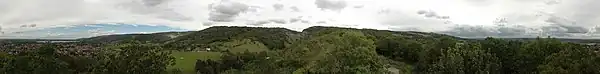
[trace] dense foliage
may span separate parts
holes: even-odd
[[[112,44],[105,44],[92,51],[79,51],[70,49],[66,50],[69,46],[81,46],[83,45],[45,44],[18,44],[7,52],[9,46],[3,46],[0,55],[0,74],[145,74],[184,73],[177,69],[172,70],[168,67],[173,66],[175,58],[170,56],[172,51],[185,52],[213,52],[221,54],[219,59],[198,59],[194,65],[196,73],[207,74],[385,74],[389,73],[396,74],[523,74],[600,74],[600,55],[598,47],[574,43],[562,42],[553,38],[538,38],[526,41],[522,40],[509,40],[490,38],[475,40],[464,39],[440,34],[417,32],[400,32],[365,29],[338,28],[328,27],[312,27],[300,33],[278,28],[219,27],[215,27],[173,38],[159,38],[159,42],[146,40],[157,40],[148,35],[141,39],[134,39],[126,38]],[[23,47],[36,47],[27,50],[15,52],[15,50]],[[73,47],[77,49],[84,49],[80,47]]]
[[[0,68],[1,74],[79,74],[83,73],[102,74],[127,74],[131,73],[140,74],[149,74],[166,73],[166,67],[172,64],[172,57],[168,56],[171,53],[161,50],[159,47],[148,44],[125,44],[118,46],[107,47],[107,48],[101,51],[91,52],[80,52],[90,54],[88,55],[76,55],[65,53],[53,44],[47,44],[45,46],[30,52],[23,52],[6,55],[2,55]]]
[[[295,36],[299,33],[297,32],[282,28],[261,28],[239,27],[212,27],[204,30],[192,33],[179,37],[175,38],[170,41],[166,42],[166,46],[171,48],[182,49],[191,49],[199,47],[201,48],[210,47],[209,43],[210,44],[214,42],[227,42],[233,40],[249,39],[255,41],[261,42],[270,49],[284,49],[286,45],[287,45],[295,41],[299,36]],[[192,45],[194,47],[188,47]]]

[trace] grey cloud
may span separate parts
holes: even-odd
[[[147,5],[145,2],[145,0],[142,0],[142,2],[136,1],[132,1],[128,2],[118,3],[116,6],[117,9],[129,11],[129,12],[137,14],[149,14],[156,13],[161,11],[161,7],[159,6],[153,5],[155,6]]]
[[[294,23],[298,22],[303,23],[310,23],[310,21],[305,19],[301,19],[305,16],[297,16],[299,17],[291,18],[289,19],[289,23]]]
[[[565,28],[567,30],[566,33],[588,33],[589,31],[589,30],[583,27],[578,27],[566,26],[562,26],[562,28]]]
[[[557,26],[545,26],[547,27],[543,27],[541,28],[542,32],[541,34],[547,36],[560,36],[558,37],[573,36],[569,33],[565,33],[567,32],[567,30],[561,27]]]
[[[429,18],[433,17],[437,17],[438,15],[434,12],[430,12],[423,15],[426,17],[431,17]]]
[[[162,4],[168,1],[169,0],[142,0],[143,4],[147,6],[156,6],[160,4]]]
[[[346,1],[342,0],[335,1],[333,0],[316,0],[315,3],[317,7],[323,10],[331,10],[338,11],[344,9],[347,5]]]
[[[501,27],[497,29],[499,33],[496,35],[501,36],[518,36],[523,34],[527,32],[527,29],[522,27],[523,26],[518,26],[514,27]]]
[[[302,19],[296,18],[291,18],[290,21],[292,23],[300,21]]]
[[[437,26],[442,25],[446,22],[442,20],[427,19],[423,19],[423,18],[418,16],[410,15],[410,13],[405,14],[401,12],[396,13],[398,14],[385,14],[385,17],[381,18],[381,20],[377,20],[382,24],[392,26],[396,26],[400,25],[405,26],[418,26],[422,27],[431,28]],[[450,22],[447,23],[450,24]]]
[[[600,12],[600,1],[596,0],[585,0],[573,2],[564,2],[557,0],[548,0],[550,1],[546,1],[546,5],[556,5],[560,3],[560,4],[556,11],[551,13],[547,12],[540,12],[543,14],[539,16],[550,16],[544,22],[548,22],[550,26],[541,27],[542,34],[546,35],[555,36],[567,36],[588,35],[597,36],[596,33],[599,33],[598,28],[594,28],[592,26],[594,26],[598,25],[598,22],[597,22],[600,18],[600,14],[597,14],[597,12]],[[588,27],[592,27],[592,28],[586,28]],[[594,30],[589,30],[591,29],[596,29]]]
[[[569,20],[562,18],[554,16],[551,17],[546,20],[545,21],[549,23],[551,23],[551,27],[555,28],[566,29],[563,31],[559,31],[562,33],[585,33],[589,32],[588,29],[587,29],[583,27],[577,26],[577,23],[569,21]]]
[[[430,11],[421,10],[417,11],[417,14],[422,15],[425,17],[429,18],[442,19],[450,19],[450,17],[448,16],[444,16],[440,15],[433,11]]]
[[[23,25],[19,26],[22,28],[26,28],[31,27],[32,28],[37,26],[37,24],[31,24],[29,25]]]
[[[580,0],[582,1],[578,1],[572,4],[569,4],[572,6],[566,7],[556,12],[558,14],[570,14],[572,15],[566,15],[571,18],[567,18],[575,21],[572,22],[577,22],[578,24],[576,25],[588,26],[595,25],[600,25],[600,24],[598,24],[598,20],[600,20],[600,14],[597,13],[600,12],[600,0]]]
[[[560,26],[572,25],[576,24],[574,22],[570,22],[569,20],[555,16],[551,16],[551,17],[545,20],[545,22],[552,23],[553,23]]]
[[[275,10],[280,11],[278,10],[283,10],[284,6],[283,4],[274,4],[273,7]]]
[[[600,31],[600,26],[596,26],[592,28],[590,29],[592,29],[591,32],[595,33],[599,33]]]
[[[353,8],[363,8],[365,6],[363,5],[356,5],[358,6],[353,6]]]
[[[319,24],[326,24],[328,22],[324,21],[319,21],[315,23]]]
[[[251,25],[262,26],[260,25],[272,23],[283,24],[287,24],[288,23],[287,20],[281,19],[271,19],[269,20],[255,21],[247,23],[246,24]]]
[[[231,14],[233,15],[241,13],[248,10],[249,8],[249,6],[248,5],[236,2],[226,2],[221,4],[220,4],[213,8],[216,12],[226,14]]]
[[[310,22],[306,20],[302,20],[299,22],[304,23],[310,23]]]
[[[593,28],[595,33],[600,33],[600,26],[597,26]]]
[[[557,0],[549,0],[544,3],[547,5],[553,5],[561,3],[561,1]]]
[[[208,20],[218,22],[230,22],[234,21],[234,18],[238,15],[231,15],[220,13],[209,13],[210,16],[209,16]]]
[[[253,22],[247,23],[249,25],[262,26],[260,25],[271,23],[270,21],[257,21]]]
[[[462,37],[480,38],[485,37],[532,37],[541,36],[534,32],[535,29],[530,28],[523,26],[518,25],[508,26],[478,26],[462,25],[458,25],[456,26],[450,28],[452,29],[445,31],[440,31],[439,33],[449,34],[450,35]],[[547,36],[558,36],[562,37],[570,35],[568,34],[547,34],[543,36],[549,35]],[[553,33],[551,32],[543,32],[546,33]]]
[[[168,4],[171,0],[141,0],[141,2],[134,1],[130,2],[121,3],[118,5],[120,9],[127,10],[131,12],[136,14],[149,15],[157,15],[153,17],[164,19],[166,20],[177,21],[186,21],[193,20],[193,18],[183,15],[175,11],[174,12],[174,8],[164,5],[164,4]]]
[[[493,36],[497,36],[497,32],[492,29],[486,27],[480,26],[468,26],[464,25],[466,26],[456,26],[451,28],[451,30],[442,32],[440,33],[443,33],[456,36],[463,37],[478,37]]]
[[[463,25],[459,25],[457,26],[451,27],[451,29],[446,31],[442,31],[438,32],[441,33],[462,37],[480,37],[478,38],[485,37],[531,37],[542,36],[563,37],[571,37],[584,34],[590,31],[582,27],[566,27],[558,26],[552,25],[554,26],[545,26],[538,28],[534,28],[516,25],[510,26],[473,26]]]
[[[38,25],[36,24],[33,24],[29,25],[29,27],[36,27]]]
[[[291,10],[295,12],[301,12],[301,10],[297,7],[295,6],[290,7]]]
[[[438,17],[435,18],[439,19],[450,19],[450,17],[448,16],[442,16]]]
[[[241,13],[248,11],[250,7],[249,5],[244,4],[237,2],[222,2],[216,5],[212,6],[212,10],[209,14],[209,19],[210,21],[221,22],[229,22],[234,21],[234,18],[238,16]]]
[[[417,14],[423,15],[422,14],[428,13],[428,11],[420,10],[416,12],[418,13]]]
[[[269,20],[269,21],[280,24],[286,24],[288,22],[286,20],[282,19],[273,19]]]
[[[80,14],[86,8],[84,3],[83,2],[82,4],[83,0],[59,0],[55,1],[39,0],[34,0],[32,3],[32,0],[1,0],[0,3],[0,8],[2,12],[1,11],[0,17],[5,19],[0,19],[1,22],[2,20],[3,25],[14,25],[19,24],[32,23],[32,21],[46,21],[56,19],[61,19],[65,17],[74,17]]]

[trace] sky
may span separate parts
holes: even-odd
[[[0,39],[13,38],[82,38],[103,35],[118,34],[164,32],[169,31],[188,31],[201,30],[213,26],[239,26],[262,27],[282,27],[298,31],[313,26],[330,26],[374,29],[400,31],[417,31],[441,33],[461,37],[475,38],[480,37],[495,37],[512,38],[546,36],[565,38],[600,38],[600,13],[600,0],[0,0]]]

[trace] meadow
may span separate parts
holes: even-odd
[[[172,55],[175,59],[175,65],[171,66],[168,70],[179,69],[186,74],[191,74],[195,73],[194,67],[197,59],[204,60],[209,60],[207,59],[215,60],[219,60],[221,55],[221,53],[219,52],[185,52],[182,51],[178,52],[173,52]]]

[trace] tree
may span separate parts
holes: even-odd
[[[102,52],[103,56],[100,56],[100,63],[94,67],[93,73],[98,73],[121,74],[126,74],[130,73],[139,74],[150,74],[165,73],[167,66],[172,65],[174,58],[170,56],[170,52],[164,51],[159,47],[154,45],[146,44],[123,44],[118,46],[114,49],[104,49],[107,50]]]
[[[30,52],[20,53],[19,56],[11,57],[6,57],[6,59],[3,59],[3,64],[5,64],[3,68],[2,66],[2,71],[7,74],[64,74],[73,73],[73,71],[68,68],[68,64],[65,62],[59,59],[59,55],[56,51],[56,47],[52,45],[46,45],[34,51],[35,52]]]
[[[539,70],[540,73],[545,74],[557,74],[555,73],[562,74],[599,74],[600,72],[600,60],[600,54],[596,53],[592,50],[588,48],[581,48],[584,46],[575,46],[577,47],[572,47],[553,54],[547,57],[542,65],[538,66]]]
[[[309,51],[304,54],[303,58],[306,63],[303,68],[300,69],[296,72],[315,73],[341,73],[345,74],[366,73],[383,73],[388,72],[384,70],[386,64],[382,62],[383,57],[379,57],[375,51],[374,41],[360,32],[348,30],[333,30],[321,32],[316,34],[315,38],[310,39],[309,42],[311,44],[304,44],[308,50],[302,49],[298,49],[301,50]]]
[[[434,69],[438,67],[435,64],[440,61],[443,61],[439,59],[443,57],[445,57],[444,52],[452,48],[453,48],[457,47],[458,43],[458,41],[452,38],[446,37],[442,37],[444,38],[426,40],[422,41],[424,44],[423,50],[422,50],[416,54],[418,54],[418,61],[415,65],[416,72],[419,73],[426,73],[436,71],[438,71]],[[451,55],[447,55],[445,56],[449,56]],[[457,57],[455,58],[459,58],[461,57]]]
[[[492,38],[490,37],[491,38],[487,38],[484,40],[479,42],[481,45],[482,49],[487,51],[490,53],[494,56],[498,57],[502,66],[500,70],[502,71],[499,73],[513,73],[519,69],[517,66],[519,65],[516,63],[518,59],[517,55],[519,55],[517,52],[519,51],[521,46],[524,43],[517,41],[510,41],[499,39]]]
[[[480,48],[479,44],[475,43],[467,43],[465,44],[457,45],[457,46],[442,50],[442,55],[438,59],[440,60],[433,62],[435,63],[431,64],[425,73],[436,73],[457,74],[481,74],[498,73],[499,71],[500,64],[498,58],[489,53],[488,53],[484,50],[480,49]]]
[[[406,62],[412,64],[416,63],[417,62],[419,57],[418,53],[424,50],[423,45],[425,45],[420,42],[415,40],[406,39],[402,38],[385,38],[387,39],[378,40],[377,46],[377,50],[378,54],[382,55],[394,60],[399,61]]]
[[[538,66],[542,64],[543,64],[544,60],[547,56],[549,56],[554,53],[556,53],[566,48],[568,48],[573,47],[569,45],[552,38],[548,38],[544,39],[540,38],[536,38],[538,39],[531,41],[526,42],[528,43],[523,44],[521,48],[517,53],[518,54],[515,61],[518,65],[514,66],[517,73],[536,73],[537,70],[538,72]]]

